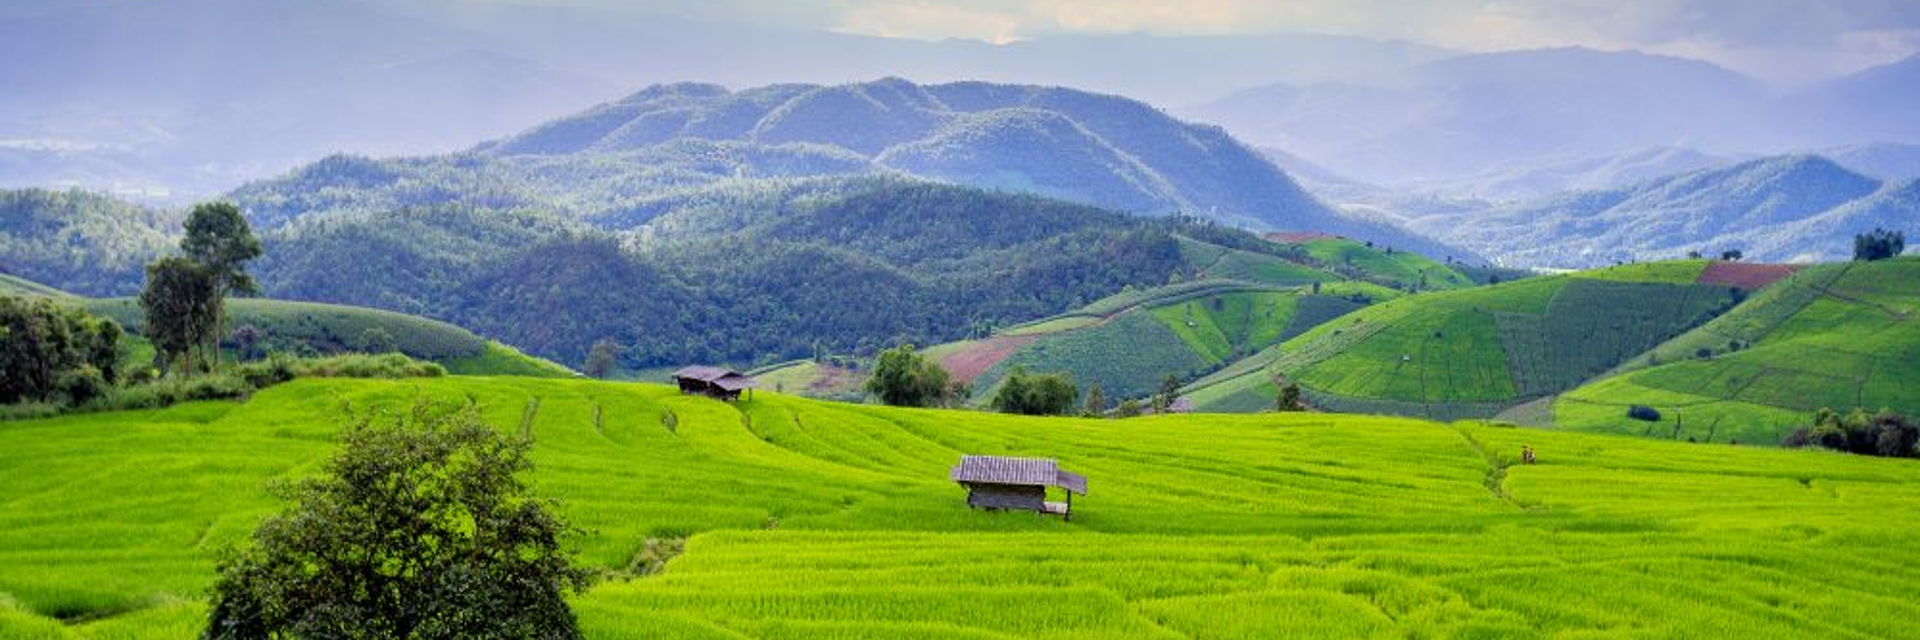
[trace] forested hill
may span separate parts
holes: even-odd
[[[1250,229],[1330,232],[1434,255],[1467,255],[1389,223],[1353,217],[1324,205],[1303,191],[1285,172],[1219,128],[1183,122],[1137,100],[1060,88],[971,82],[922,86],[896,78],[841,86],[775,85],[739,91],[703,84],[660,85],[455,155],[399,159],[329,158],[277,179],[247,185],[234,194],[259,223],[273,226],[300,217],[338,211],[381,211],[401,206],[451,204],[541,207],[613,229],[634,229],[670,209],[688,191],[766,180],[881,174],[903,174],[983,188],[1038,195],[1140,215],[1188,214]]]

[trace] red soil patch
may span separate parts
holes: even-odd
[[[1005,359],[1020,348],[1038,339],[1040,335],[1015,335],[1011,336],[998,336],[984,340],[963,350],[943,358],[940,363],[956,380],[970,382],[978,376]]]
[[[1274,242],[1288,244],[1298,244],[1316,240],[1337,238],[1340,236],[1322,232],[1271,232],[1262,236],[1267,240]]]
[[[1715,261],[1708,264],[1697,279],[1697,283],[1730,285],[1747,290],[1756,290],[1769,285],[1794,273],[1799,268],[1793,265]]]

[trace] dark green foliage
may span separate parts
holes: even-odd
[[[943,405],[948,399],[950,375],[937,364],[916,353],[910,343],[880,352],[871,375],[864,385],[865,390],[880,399],[883,403],[894,406],[928,407]]]
[[[1143,410],[1137,400],[1131,399],[1126,399],[1115,410],[1113,417],[1118,418],[1131,418],[1140,416]]]
[[[285,638],[577,638],[581,636],[565,597],[588,587],[591,573],[577,566],[563,543],[578,532],[559,517],[552,502],[532,497],[523,476],[531,469],[528,440],[505,438],[485,424],[473,406],[450,411],[422,404],[406,417],[356,415],[344,431],[342,446],[321,476],[282,487],[282,497],[293,504],[288,512],[265,520],[254,533],[251,545],[222,560],[204,635],[209,640]]]
[[[1152,406],[1156,413],[1163,413],[1169,410],[1179,398],[1181,383],[1176,375],[1168,374],[1161,382],[1152,399]]]
[[[1744,252],[1739,249],[1730,249],[1722,251],[1719,258],[1724,261],[1738,261],[1744,259]]]
[[[129,295],[139,290],[146,263],[166,253],[172,246],[181,221],[179,214],[145,209],[105,196],[76,191],[63,192],[32,189],[17,191],[0,190],[0,271],[85,296]]]
[[[1028,373],[1024,368],[1016,368],[1002,383],[990,404],[998,412],[1025,415],[1066,415],[1073,412],[1078,391],[1069,374],[1048,374]]]
[[[1292,383],[1288,383],[1280,389],[1276,399],[1275,410],[1281,412],[1297,412],[1305,410],[1301,397],[1301,391],[1299,385]]]
[[[204,363],[208,344],[216,333],[219,320],[217,276],[205,267],[185,257],[174,256],[161,259],[148,266],[147,285],[138,299],[145,315],[140,329],[169,364],[180,360],[184,366],[182,372],[190,376],[199,366],[194,359],[197,354]]]
[[[1884,457],[1910,458],[1920,456],[1916,448],[1920,441],[1920,427],[1911,418],[1886,411],[1871,416],[1859,408],[1844,417],[1827,407],[1817,411],[1813,426],[1798,428],[1787,435],[1783,442],[1784,446],[1795,448],[1814,446],[1861,455]]]
[[[606,379],[612,376],[616,367],[619,348],[613,341],[604,339],[595,343],[582,367],[582,372],[589,377],[599,379]]]
[[[63,308],[48,300],[0,296],[0,404],[27,402],[58,402],[72,405],[83,404],[101,395],[117,378],[121,331],[118,324],[75,309]]]
[[[1083,412],[1090,416],[1100,416],[1105,414],[1107,408],[1104,393],[1099,384],[1094,384],[1087,389]]]
[[[1659,422],[1662,418],[1661,412],[1649,406],[1636,404],[1629,407],[1627,414],[1629,418],[1645,422]]]
[[[254,236],[249,224],[235,205],[227,202],[197,204],[189,214],[185,224],[185,233],[180,246],[185,256],[212,272],[218,280],[220,294],[253,292],[258,288],[245,270],[246,263],[262,255],[261,243]]]
[[[1903,232],[1876,227],[1873,231],[1855,236],[1854,245],[1854,261],[1869,261],[1889,259],[1903,254],[1905,250],[1905,241]]]

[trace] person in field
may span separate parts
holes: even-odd
[[[1523,464],[1531,465],[1535,463],[1536,459],[1534,449],[1529,445],[1523,445],[1523,448],[1521,458]]]

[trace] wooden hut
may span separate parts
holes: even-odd
[[[951,479],[968,489],[969,507],[993,510],[1017,509],[1061,516],[1070,520],[1072,494],[1086,495],[1086,477],[1059,469],[1055,460],[1048,459],[984,456],[966,456],[951,471]],[[1065,490],[1066,502],[1048,502],[1045,494],[1050,486]]]
[[[709,366],[689,366],[676,371],[672,376],[683,394],[699,394],[726,401],[738,400],[743,390],[751,400],[751,389],[757,387],[757,381],[753,378],[733,370]]]

